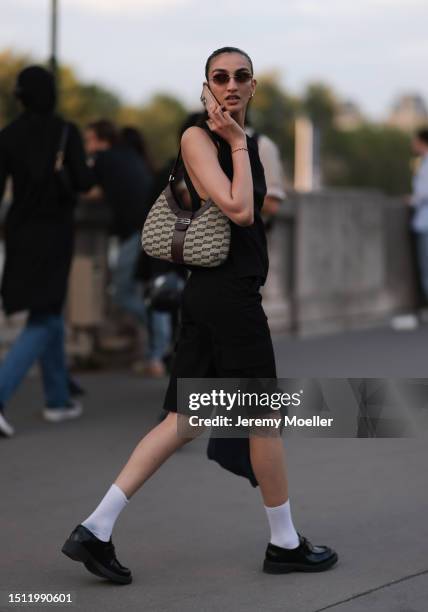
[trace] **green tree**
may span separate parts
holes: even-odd
[[[323,145],[323,169],[325,183],[330,186],[344,186],[378,188],[391,195],[398,195],[409,192],[410,188],[411,175],[410,158],[410,135],[395,128],[368,124],[351,131],[343,131],[331,130],[327,132]]]
[[[13,93],[17,75],[25,66],[31,63],[30,55],[16,54],[10,50],[0,51],[0,128],[15,118],[19,112],[20,107],[18,102],[14,97]]]
[[[118,96],[100,85],[93,83],[81,83],[71,67],[61,67],[59,74],[59,111],[72,121],[74,121],[82,127],[89,122],[101,118],[105,118],[115,121],[118,115],[121,105],[121,101]]]
[[[249,115],[251,122],[256,130],[267,135],[278,145],[282,158],[287,160],[291,167],[294,154],[294,121],[300,109],[300,101],[286,92],[281,86],[278,72],[269,72],[261,75],[258,81],[256,94],[252,100]]]
[[[324,84],[319,82],[314,82],[307,86],[302,98],[302,108],[315,125],[323,131],[332,126],[337,110],[338,103],[336,97],[331,88]]]
[[[71,120],[82,126],[93,119],[101,117],[116,120],[122,102],[116,94],[95,83],[82,83],[70,67],[63,66],[59,69],[58,88],[58,95],[59,101],[58,110]],[[10,49],[0,53],[0,126],[9,122],[20,112],[20,105],[13,95],[14,85],[18,74],[23,68],[36,62],[30,56],[13,53]]]
[[[139,109],[130,107],[123,109],[119,116],[120,123],[132,123],[141,129],[147,141],[148,148],[155,164],[159,166],[163,165],[169,159],[177,154],[179,129],[187,116],[188,112],[182,103],[173,96],[166,94],[157,94],[144,106]]]

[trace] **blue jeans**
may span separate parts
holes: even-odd
[[[113,298],[116,304],[125,311],[136,317],[140,324],[147,326],[149,341],[145,351],[145,358],[149,360],[162,360],[168,349],[172,335],[172,326],[170,314],[148,309],[144,301],[140,287],[135,278],[136,267],[141,247],[141,240],[140,233],[136,233],[120,244],[117,264],[112,277],[113,285]]]
[[[426,301],[428,301],[428,232],[417,232],[416,235],[417,247],[418,259],[420,274],[421,285],[423,290],[424,296]]]
[[[149,342],[145,354],[146,359],[150,361],[161,361],[168,351],[172,336],[172,323],[170,314],[149,309],[148,314],[148,324]]]
[[[64,321],[62,315],[54,314],[30,314],[26,325],[10,349],[0,367],[0,405],[6,404],[32,365],[38,360],[41,367],[43,384],[47,406],[51,408],[64,407],[70,403],[70,399],[67,380],[67,373],[64,343]]]

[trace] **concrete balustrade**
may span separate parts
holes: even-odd
[[[265,288],[265,306],[272,329],[277,331],[294,330],[303,335],[359,328],[384,322],[392,315],[414,308],[416,301],[416,273],[411,253],[411,237],[409,231],[409,212],[399,199],[390,198],[375,190],[326,190],[318,193],[292,194],[279,214],[269,240],[271,267],[268,281]]]

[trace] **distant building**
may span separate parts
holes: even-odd
[[[338,108],[335,115],[335,124],[337,128],[344,130],[350,130],[354,129],[358,127],[365,122],[365,119],[357,105],[351,101],[344,101],[338,104]]]
[[[387,120],[388,124],[405,130],[412,131],[424,124],[428,124],[428,112],[426,104],[422,96],[417,94],[409,94],[400,96],[394,104]]]

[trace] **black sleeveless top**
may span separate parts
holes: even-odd
[[[254,203],[254,223],[250,226],[243,227],[231,222],[231,243],[228,257],[224,264],[218,267],[239,277],[254,276],[260,277],[263,284],[267,276],[269,264],[264,226],[261,216],[261,210],[266,192],[266,185],[263,167],[259,157],[257,143],[254,138],[247,136],[247,144],[251,167],[253,181]],[[207,128],[203,128],[215,143],[218,149],[218,157],[221,168],[231,181],[233,178],[233,165],[231,147],[225,140]],[[184,179],[190,194],[192,203],[192,210],[197,210],[201,205],[201,200],[195,189],[183,164]]]

